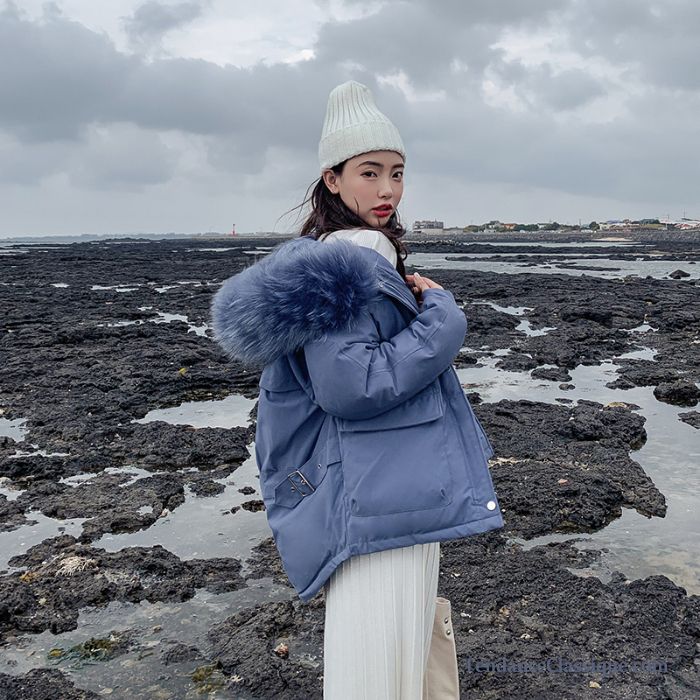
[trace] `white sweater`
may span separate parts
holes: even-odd
[[[397,254],[393,245],[385,235],[378,231],[370,229],[345,229],[324,234],[319,238],[324,242],[329,242],[335,240],[343,239],[350,240],[357,244],[374,249],[386,258],[395,268],[397,261]]]

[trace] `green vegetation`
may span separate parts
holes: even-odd
[[[54,647],[49,650],[47,657],[57,663],[64,662],[71,662],[71,666],[79,668],[89,663],[108,660],[112,658],[120,651],[124,649],[124,638],[118,634],[111,633],[107,638],[91,638],[66,650],[62,647]]]
[[[483,224],[471,224],[460,228],[465,232],[508,232],[559,231],[563,232],[570,231],[592,231],[624,229],[670,229],[676,227],[672,224],[662,223],[657,219],[645,219],[635,220],[625,219],[600,223],[594,220],[587,225],[575,224],[562,224],[556,221],[535,223],[503,222],[496,220],[492,220]]]
[[[203,694],[218,690],[225,685],[225,677],[221,670],[222,664],[218,661],[212,664],[205,665],[198,667],[192,672],[191,677],[192,681],[196,685],[198,693]]]

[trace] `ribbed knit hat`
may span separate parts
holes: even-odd
[[[405,150],[400,134],[395,126],[376,106],[371,92],[368,87],[354,80],[350,80],[335,87],[330,93],[318,151],[319,163],[322,171],[359,154],[377,150],[389,150],[397,152],[406,158]]]

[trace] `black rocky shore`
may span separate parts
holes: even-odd
[[[79,611],[124,602],[188,601],[200,588],[215,594],[244,590],[266,576],[289,591],[288,599],[257,603],[220,617],[196,646],[157,645],[165,688],[169,662],[190,663],[189,692],[199,687],[223,698],[322,698],[324,592],[305,605],[293,595],[270,537],[259,543],[246,563],[253,573],[246,578],[236,557],[182,560],[160,545],[108,551],[92,544],[104,534],[143,531],[184,502],[186,485],[202,500],[219,493],[224,486],[214,480],[234,473],[249,456],[246,446],[255,438],[255,409],[247,428],[195,428],[163,422],[133,423],[153,409],[236,394],[256,398],[258,374],[228,361],[211,338],[187,330],[207,323],[210,299],[222,281],[256,259],[243,251],[280,242],[269,238],[218,241],[129,241],[19,247],[30,252],[0,256],[0,360],[0,418],[26,420],[24,441],[0,436],[0,487],[21,491],[14,500],[0,493],[0,532],[12,532],[35,521],[36,512],[55,519],[85,518],[80,536],[60,534],[14,554],[0,577],[0,698],[97,698],[103,695],[81,685],[80,677],[48,659],[30,672],[15,674],[2,653],[43,632],[60,633],[77,628]],[[507,525],[501,530],[443,544],[438,594],[451,599],[463,697],[473,699],[700,699],[700,599],[661,574],[634,580],[615,570],[608,582],[580,572],[594,566],[601,552],[575,548],[576,536],[600,530],[631,508],[651,519],[666,516],[666,498],[633,457],[648,435],[638,406],[626,402],[502,400],[490,404],[466,386],[470,400],[496,451],[489,464]],[[457,368],[475,366],[498,349],[510,349],[495,365],[567,387],[575,366],[591,365],[645,346],[656,349],[654,360],[620,359],[614,388],[653,387],[656,400],[687,408],[678,418],[700,429],[700,282],[680,272],[663,278],[517,274],[439,269],[424,273],[452,291],[468,317],[466,349],[455,361]],[[477,660],[664,660],[657,671],[537,673],[474,672]],[[604,246],[576,250],[577,259],[600,251],[620,260],[644,257],[689,264],[700,260],[700,239],[655,234],[644,249]],[[104,660],[144,650],[138,629],[104,630]],[[459,241],[407,241],[410,251],[446,253],[455,258],[482,251],[477,236]],[[535,261],[532,246],[495,248],[510,259],[540,265],[569,248],[547,247]],[[526,548],[512,540],[568,533],[572,539]],[[128,465],[154,473],[134,480],[104,470]],[[544,335],[526,335],[514,329],[524,317],[532,328],[555,328]],[[149,323],[159,312],[185,315],[189,322]],[[530,308],[520,318],[482,302]],[[656,329],[642,340],[630,330],[646,323]],[[76,487],[61,482],[62,477],[95,475]],[[94,285],[135,287],[129,293],[90,288]],[[247,510],[264,509],[259,496],[250,494]],[[116,687],[111,697],[148,697]],[[153,698],[186,697],[153,691]]]

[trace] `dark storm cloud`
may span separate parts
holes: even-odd
[[[411,6],[417,6],[429,11],[434,15],[438,14],[453,21],[458,20],[465,22],[477,22],[505,26],[534,20],[538,21],[550,11],[566,6],[566,0],[529,0],[525,2],[521,0],[470,0],[466,2],[462,0],[441,0],[438,6],[433,0],[387,0],[384,5],[389,7],[393,13],[398,13]],[[344,4],[348,6],[363,6],[370,9],[374,3],[367,0],[345,0]],[[319,0],[318,5],[326,6],[330,3]]]
[[[392,3],[373,15],[349,22],[330,22],[324,26],[315,46],[316,59],[323,63],[349,61],[361,64],[374,72],[383,73],[403,71],[409,75],[416,86],[422,88],[438,84],[442,81],[453,58],[463,53],[470,53],[470,65],[478,66],[477,71],[487,64],[493,53],[488,47],[488,37],[476,28],[451,26],[449,20],[441,15],[430,17],[428,10],[420,4],[408,5],[400,12],[396,11]],[[463,50],[463,46],[469,46],[469,52]]]
[[[63,170],[84,187],[93,176],[95,188],[113,184],[125,187],[130,176],[138,184],[168,181],[178,161],[158,139],[156,132],[176,131],[207,137],[204,146],[212,164],[227,173],[252,173],[264,166],[266,149],[277,144],[307,150],[314,147],[320,132],[327,91],[317,89],[319,85],[334,86],[334,66],[258,65],[250,69],[220,66],[203,60],[178,58],[147,61],[139,55],[127,55],[116,50],[109,38],[53,11],[37,21],[30,19],[10,4],[0,11],[0,133],[8,137],[1,144],[0,180],[27,184]],[[133,132],[119,127],[125,123],[149,133],[140,143]],[[43,169],[32,165],[41,161],[40,150],[32,145],[45,145],[47,154]],[[21,148],[32,149],[28,163],[12,166],[21,160]],[[109,127],[114,133],[110,140],[103,131],[95,132],[93,126]],[[145,144],[149,158],[139,157]],[[56,149],[53,144],[71,145]]]
[[[116,124],[107,129],[91,129],[85,144],[78,157],[73,157],[69,163],[70,180],[83,188],[110,190],[138,190],[144,185],[152,185],[168,182],[177,164],[177,153],[165,145],[157,133],[138,128],[130,124]]]
[[[376,13],[351,22],[331,22],[325,25],[315,47],[317,61],[335,61],[350,60],[370,67],[376,72],[389,72],[402,70],[409,75],[417,87],[426,89],[449,81],[450,65],[456,58],[469,67],[469,73],[461,77],[462,81],[478,84],[486,67],[501,56],[502,50],[490,46],[497,40],[502,29],[532,23],[542,22],[549,13],[563,4],[561,0],[546,0],[493,2],[489,0],[463,1],[451,0],[437,4],[424,0],[410,2],[391,0]]]
[[[672,103],[660,105],[655,95],[637,97],[630,104],[633,117],[600,124],[548,120],[541,114],[517,114],[504,110],[494,111],[477,105],[457,111],[445,105],[431,107],[431,131],[447,134],[444,139],[420,140],[418,149],[413,148],[411,167],[420,171],[422,175],[450,176],[464,183],[514,183],[583,195],[649,203],[666,202],[697,203],[697,183],[700,179],[699,138],[688,137],[699,132],[691,111],[681,115]],[[637,117],[651,114],[655,114],[653,119]]]
[[[10,138],[0,138],[0,184],[15,184],[25,186],[32,186],[37,184],[44,178],[54,173],[62,171],[71,156],[74,146],[68,142],[36,143],[22,143]]]
[[[577,69],[568,69],[554,75],[548,65],[540,69],[534,76],[530,76],[529,83],[535,94],[540,97],[543,102],[557,111],[571,110],[582,106],[596,97],[604,95],[605,91],[600,82],[581,70]]]
[[[175,4],[167,4],[153,0],[148,0],[137,7],[131,16],[122,18],[123,26],[133,45],[142,45],[159,38],[171,30],[181,27],[201,16],[208,2],[203,2],[192,0]]]
[[[582,106],[595,98],[606,94],[606,88],[599,79],[580,69],[566,69],[555,73],[549,64],[528,67],[517,61],[506,62],[498,61],[493,64],[492,68],[505,84],[512,86],[518,96],[535,107],[539,105],[558,111],[572,110]]]
[[[84,26],[60,16],[52,16],[41,21],[34,21],[6,9],[0,16],[0,127],[23,141],[49,141],[59,139],[79,139],[88,124],[95,123],[128,122],[151,129],[173,129],[196,134],[236,137],[257,144],[261,152],[267,144],[283,143],[308,137],[320,130],[322,117],[318,114],[326,99],[318,84],[333,85],[333,67],[317,64],[300,66],[281,64],[244,69],[229,65],[224,67],[203,60],[181,58],[147,61],[140,57],[119,53],[107,36],[91,31]]]
[[[43,23],[32,22],[21,15],[13,5],[8,5],[0,14],[0,126],[25,141],[48,141],[77,138],[86,123],[109,117],[114,94],[125,81],[136,61],[118,53],[106,37],[92,32],[82,25],[54,14]]]
[[[10,140],[0,141],[0,154],[17,166],[17,181],[26,182],[38,176],[42,147],[46,147],[45,173],[65,171],[83,187],[167,182],[181,159],[158,133],[178,132],[200,138],[196,146],[216,172],[251,175],[265,169],[268,150],[280,146],[286,157],[315,158],[328,92],[336,84],[351,77],[370,86],[380,108],[392,117],[410,148],[407,164],[418,172],[450,177],[461,182],[520,183],[591,196],[693,201],[699,159],[696,121],[671,104],[656,85],[696,89],[699,48],[691,40],[700,23],[700,13],[688,2],[589,1],[565,0],[443,2],[387,2],[375,14],[354,20],[327,22],[320,28],[312,59],[292,65],[259,63],[247,69],[186,58],[147,59],[118,52],[108,37],[52,11],[36,22],[9,5],[0,14],[0,128]],[[643,83],[643,92],[627,99],[620,116],[599,124],[569,121],[569,113],[620,89],[612,80],[578,67],[564,69],[551,64],[527,65],[507,59],[506,52],[496,46],[505,27],[549,31],[587,57],[607,58],[615,69]],[[156,37],[197,17],[203,3],[188,2],[168,6],[146,2],[130,17],[132,37]],[[529,106],[523,113],[494,107],[484,100],[483,79],[493,74]],[[410,102],[396,86],[379,84],[379,76],[400,72],[420,91],[444,93],[445,101]],[[29,160],[22,168],[20,151],[13,139],[28,148]],[[673,171],[660,182],[656,174],[662,169]]]
[[[636,0],[588,0],[584,3],[580,1],[572,2],[566,14],[567,23],[572,29],[570,37],[572,47],[585,56],[602,56],[619,65],[632,64],[644,79],[663,89],[700,90],[700,82],[700,4],[693,0],[654,0],[643,2]]]

